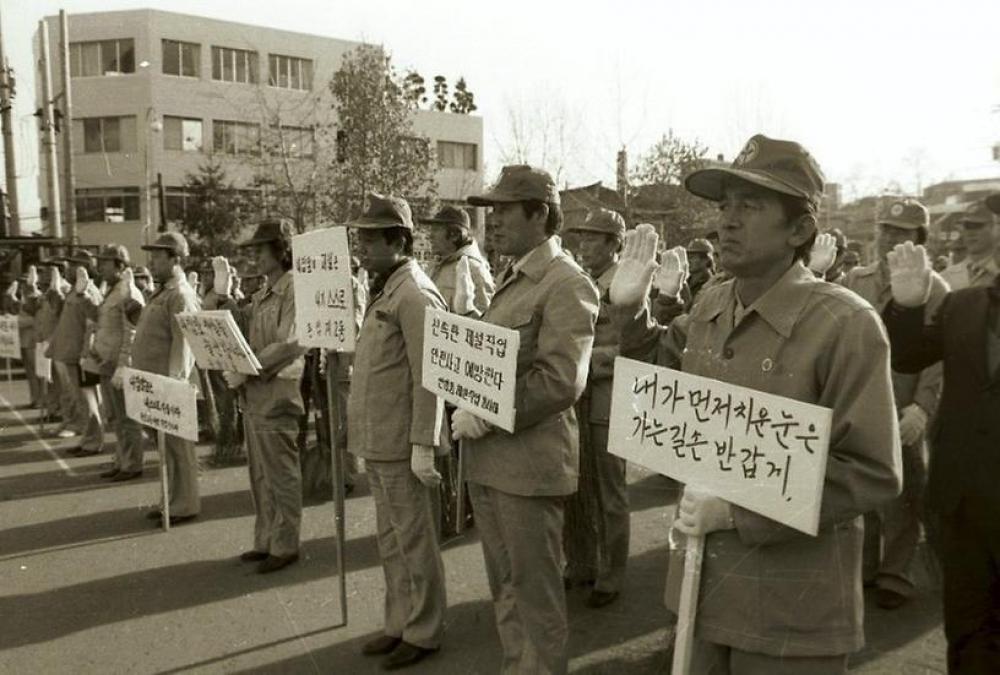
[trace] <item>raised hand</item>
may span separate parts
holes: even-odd
[[[916,307],[927,303],[931,287],[931,265],[924,247],[920,245],[915,245],[911,242],[907,242],[895,246],[887,255],[887,262],[889,267],[892,296],[895,303],[903,307]]]
[[[90,283],[90,279],[86,269],[81,266],[76,268],[76,279],[74,289],[78,294],[84,294]]]
[[[824,233],[817,236],[811,249],[808,265],[809,269],[818,275],[822,276],[832,267],[836,259],[837,251],[835,237],[828,233]]]
[[[227,259],[222,256],[216,256],[212,258],[212,264],[214,275],[213,289],[217,295],[224,297],[230,296],[232,292],[232,279],[234,275]]]
[[[9,296],[11,298],[16,300],[19,284],[17,280],[13,280],[8,286],[5,291],[5,295]]]
[[[190,271],[187,275],[187,280],[190,286],[195,289],[198,289],[199,279],[198,272],[194,271]]]
[[[678,246],[664,253],[661,265],[656,271],[654,278],[654,284],[662,296],[679,299],[680,293],[689,275],[689,266],[686,251],[683,247]]]
[[[61,273],[58,267],[53,267],[51,273],[50,278],[49,289],[53,291],[60,291],[62,284],[62,278]]]
[[[658,239],[658,235],[654,227],[648,224],[641,224],[626,234],[625,246],[619,266],[612,281],[609,292],[611,303],[615,305],[634,306],[641,304],[647,296],[652,277],[658,266],[655,259]]]
[[[120,282],[118,286],[118,291],[120,299],[124,301],[129,299],[133,296],[132,292],[134,288],[137,294],[139,290],[135,287],[134,280],[134,274],[132,268],[126,268],[123,272]]]
[[[31,288],[37,288],[38,280],[38,275],[36,267],[34,265],[30,265],[27,270],[27,285]]]

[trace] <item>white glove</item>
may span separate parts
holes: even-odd
[[[87,289],[90,282],[89,276],[85,268],[81,267],[78,267],[76,273],[76,279],[74,289],[78,294],[83,294]]]
[[[685,535],[698,536],[721,530],[734,529],[732,510],[730,503],[717,497],[706,494],[689,487],[685,487],[678,508],[678,516],[673,526]]]
[[[462,315],[466,315],[476,311],[474,302],[475,292],[475,286],[472,277],[469,262],[467,257],[463,255],[458,261],[456,267],[455,292],[453,302],[453,311],[458,314]]]
[[[54,291],[61,291],[62,282],[62,278],[60,270],[58,267],[53,267],[51,273],[50,279],[49,290]]]
[[[679,246],[666,252],[662,258],[662,263],[654,275],[654,283],[661,296],[680,300],[681,290],[689,275],[689,266],[686,251],[683,247]]]
[[[910,404],[903,409],[899,422],[900,434],[900,438],[903,444],[909,446],[917,443],[925,431],[928,419],[924,410],[918,404]]]
[[[122,389],[124,385],[124,369],[121,365],[115,369],[115,370],[113,375],[111,379],[111,383],[114,388],[118,389]]]
[[[243,385],[247,381],[247,376],[244,374],[225,371],[227,372],[223,372],[223,377],[227,385],[231,389],[236,389]]]
[[[187,275],[187,280],[189,284],[192,288],[196,289],[198,288],[199,278],[198,272],[191,270]]]
[[[222,256],[217,256],[212,258],[212,265],[214,273],[214,278],[213,289],[217,295],[224,297],[229,297],[232,292],[232,279],[233,275],[228,260]]]
[[[16,300],[19,286],[19,282],[15,280],[10,283],[5,292],[5,296],[6,295],[15,300]]]
[[[36,267],[34,265],[30,265],[27,270],[27,285],[32,288],[36,288],[38,283],[38,275]]]
[[[473,440],[481,438],[487,435],[491,430],[490,424],[484,420],[464,410],[458,409],[452,414],[452,436],[453,440],[471,439]]]
[[[890,281],[893,300],[902,307],[916,307],[927,303],[931,287],[931,265],[924,247],[919,245],[915,246],[912,242],[907,242],[895,246],[887,255],[887,261],[890,272]]]
[[[649,290],[651,279],[658,266],[655,259],[658,239],[658,235],[654,227],[648,224],[641,224],[626,234],[625,245],[619,267],[615,274],[609,291],[611,303],[615,305],[630,306],[638,306],[646,299]]]
[[[429,488],[435,488],[441,483],[442,477],[435,467],[435,453],[433,447],[419,444],[413,444],[411,455],[411,470],[418,480],[425,486]]]
[[[123,271],[118,288],[118,293],[121,300],[126,301],[135,296],[133,293],[137,295],[139,292],[134,282],[134,274],[132,268],[127,268]]]
[[[836,259],[837,251],[835,237],[827,232],[822,234],[818,234],[811,249],[808,265],[809,269],[819,276],[823,276],[833,265]]]

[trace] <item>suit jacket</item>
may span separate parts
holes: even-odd
[[[938,361],[944,361],[943,393],[936,420],[930,436],[935,451],[931,455],[928,484],[928,503],[931,508],[943,514],[953,513],[964,499],[971,499],[979,505],[989,507],[1000,518],[1000,489],[996,486],[1000,472],[1000,373],[988,371],[988,337],[991,295],[1000,293],[1000,286],[972,287],[949,294],[936,314],[925,324],[924,307],[905,309],[891,303],[883,314],[891,342],[893,367],[902,372],[916,372]]]
[[[492,487],[506,493],[525,496],[556,496],[572,494],[577,489],[579,450],[577,419],[573,407],[586,388],[599,301],[597,290],[586,274],[559,246],[555,238],[550,238],[527,255],[518,266],[518,271],[502,281],[483,320],[489,323],[515,329],[520,334],[515,395],[515,430],[514,434],[498,429],[480,439],[466,441],[464,447],[468,481]]]

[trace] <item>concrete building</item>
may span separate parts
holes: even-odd
[[[311,157],[317,120],[332,117],[332,98],[327,85],[345,54],[359,43],[155,10],[132,10],[70,15],[69,21],[76,204],[79,242],[86,245],[117,241],[137,253],[141,244],[155,237],[161,221],[158,205],[157,177],[161,175],[168,224],[184,212],[184,181],[210,158],[220,161],[237,188],[251,189],[261,151],[262,136],[280,124],[282,141],[306,162]],[[413,129],[434,143],[439,162],[438,193],[442,201],[457,201],[483,186],[483,129],[481,117],[417,110]],[[54,94],[59,93],[59,17],[47,17]],[[44,208],[48,203],[44,158],[40,158],[39,190]],[[60,151],[59,170],[66,165]]]

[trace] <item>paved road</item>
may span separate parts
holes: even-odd
[[[36,412],[17,408],[26,402],[26,386],[17,381],[0,383],[0,673],[357,673],[378,672],[377,664],[358,655],[359,645],[380,631],[382,578],[373,533],[373,503],[363,484],[347,501],[347,549],[349,625],[339,628],[335,581],[332,508],[327,504],[308,507],[303,518],[302,562],[274,575],[260,576],[234,558],[250,544],[253,520],[245,467],[202,471],[203,516],[164,534],[143,518],[143,511],[158,500],[156,453],[147,452],[144,479],[124,484],[107,484],[97,476],[108,458],[71,458],[64,451],[73,441],[56,441],[39,435]],[[597,612],[584,607],[582,595],[570,595],[572,671],[582,673],[665,673],[668,614],[662,606],[666,536],[673,494],[662,478],[636,470],[629,476],[633,515],[633,549],[627,587],[618,603]],[[442,652],[412,671],[416,673],[496,673],[500,658],[479,545],[474,532],[446,546],[445,559],[450,607],[446,641]],[[872,608],[868,617],[869,646],[852,661],[852,670],[863,673],[945,673],[938,595],[930,578],[924,578],[922,594],[911,605],[891,614]]]

